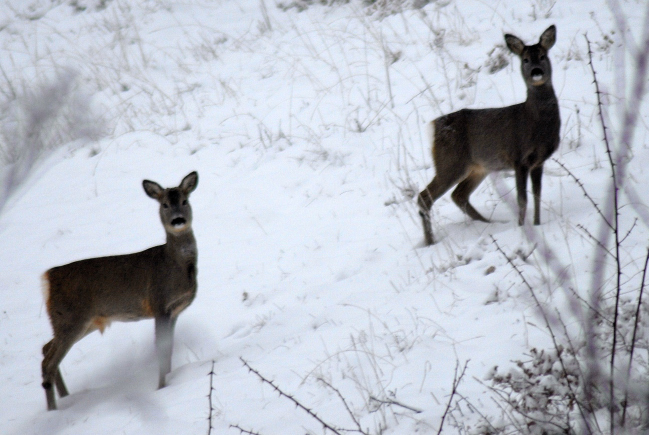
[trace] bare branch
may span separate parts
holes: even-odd
[[[601,241],[591,234],[587,228],[581,224],[577,224],[576,226],[580,229],[594,242],[605,252],[612,258],[615,259],[615,254],[610,251],[605,245],[603,245]]]
[[[370,395],[369,398],[372,401],[374,401],[384,405],[393,405],[398,406],[416,413],[422,413],[423,411],[421,410],[408,405],[406,405],[395,400],[391,399],[379,399],[374,396]]]
[[[458,377],[459,361],[456,361],[456,364],[451,394],[445,410],[442,416],[439,429],[438,431],[438,435],[441,435],[444,424],[445,419],[448,413],[452,403],[452,401],[457,392],[457,388],[465,374],[469,362],[468,359],[465,363],[461,373],[460,373]]]
[[[214,409],[212,399],[212,393],[214,390],[213,386],[213,382],[215,362],[216,361],[212,360],[211,365],[211,369],[209,373],[210,380],[209,387],[208,402],[209,400],[209,408],[208,425],[209,423],[208,431],[208,435],[211,435],[213,427],[213,423],[212,422]]]
[[[636,309],[634,321],[634,327],[631,341],[631,345],[627,375],[627,385],[625,391],[625,397],[623,403],[623,410],[621,420],[621,426],[624,427],[625,423],[629,391],[628,384],[630,379],[632,363],[633,363],[633,356],[635,348],[637,331],[640,318],[640,311],[642,304],[642,298],[645,285],[645,280],[649,263],[649,248],[648,248],[643,271],[638,300],[638,303]]]
[[[85,141],[99,138],[103,132],[103,123],[91,108],[90,97],[79,90],[76,85],[78,73],[72,70],[59,70],[53,80],[30,87],[26,87],[22,92],[16,95],[16,90],[11,89],[15,97],[12,103],[13,108],[9,123],[6,119],[0,129],[0,134],[5,143],[0,148],[0,213],[9,199],[26,180],[35,168],[38,162],[55,149],[67,143],[80,139]]]
[[[251,431],[252,430],[247,430],[242,428],[238,425],[234,424],[232,424],[228,427],[232,428],[237,429],[240,431],[240,434],[249,435],[261,435],[257,432]]]
[[[507,256],[497,242],[495,238],[491,236],[493,242],[498,250],[520,277],[530,292],[543,318],[546,328],[550,335],[560,363],[564,373],[568,373],[565,363],[559,351],[560,347],[547,315],[535,293],[533,288],[526,279],[522,272]],[[570,384],[568,384],[568,389],[569,387],[571,397],[574,398],[584,423],[586,426],[588,434],[592,433],[592,431],[586,417],[586,414],[581,404],[577,399],[577,395]]]
[[[364,435],[368,435],[368,433],[363,430],[358,420],[351,410],[347,402],[339,390],[333,386],[328,382],[321,377],[316,378],[326,386],[333,390],[338,396],[342,402],[346,409],[348,413],[356,425],[358,432]]]
[[[621,244],[629,237],[636,226],[638,221],[638,218],[636,217],[632,225],[625,235],[620,241]]]
[[[329,430],[337,435],[342,435],[341,432],[324,421],[314,412],[310,409],[303,405],[296,399],[292,396],[282,391],[276,384],[271,381],[267,379],[258,371],[250,366],[241,356],[240,359],[244,365],[249,371],[253,373],[263,382],[267,384],[273,388],[279,395],[286,398],[290,401],[294,403],[297,407],[301,409],[321,424],[324,428]]]
[[[613,157],[604,117],[603,105],[600,88],[592,58],[592,52],[590,42],[586,34],[584,35],[588,46],[589,65],[592,73],[598,102],[598,112],[603,134],[604,143],[606,147],[606,151],[609,161],[612,179],[612,187],[613,213],[614,221],[612,229],[615,241],[615,260],[617,269],[616,278],[616,285],[615,308],[614,314],[610,364],[609,392],[610,428],[611,433],[614,433],[614,429],[615,421],[614,417],[615,411],[614,400],[615,377],[614,375],[616,351],[617,339],[617,332],[621,286],[622,267],[620,261],[620,247],[619,220],[619,185],[616,172],[616,163]]]
[[[601,210],[590,194],[588,193],[583,184],[565,165],[555,158],[551,159],[567,172],[567,173],[577,184],[583,192],[585,197],[589,200],[598,213],[606,223],[612,231],[614,229],[612,225],[606,218]]]

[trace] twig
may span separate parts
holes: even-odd
[[[209,374],[210,380],[209,387],[208,401],[209,399],[209,413],[208,420],[209,426],[207,435],[211,435],[213,427],[212,420],[213,422],[213,411],[214,411],[212,399],[212,393],[214,390],[213,386],[213,382],[215,362],[216,361],[212,360],[211,367]]]
[[[3,67],[0,64],[0,72],[2,72],[2,74],[5,80],[5,82],[7,86],[11,92],[11,97],[10,95],[11,100],[15,100],[17,97],[17,92],[7,74]]]
[[[559,345],[547,315],[535,293],[533,288],[526,279],[522,272],[505,253],[499,245],[494,237],[490,236],[497,249],[503,256],[514,270],[515,270],[529,290],[534,300],[542,315],[546,327],[550,335],[560,363],[564,373],[568,373],[561,352],[559,352]],[[577,395],[570,384],[568,384],[568,389],[569,387],[571,397],[576,403],[587,430],[586,434],[591,434],[592,432],[584,411],[580,403],[577,399]]]
[[[576,227],[580,229],[594,242],[604,251],[612,258],[615,259],[615,255],[607,248],[603,245],[601,241],[591,234],[587,228],[581,224],[577,224]]]
[[[493,397],[489,397],[496,405],[501,411],[504,416],[506,416],[509,421],[514,427],[516,431],[514,433],[520,434],[524,434],[525,432],[521,424],[514,416],[510,410],[505,408],[502,403],[497,400]],[[500,397],[499,393],[496,393],[501,401],[507,402],[507,400]],[[513,408],[509,407],[513,410]]]
[[[321,424],[324,428],[329,430],[337,435],[342,435],[339,431],[327,423],[322,420],[317,414],[310,409],[303,405],[297,400],[292,396],[282,391],[276,384],[271,381],[267,379],[258,371],[250,366],[241,356],[240,359],[244,365],[249,371],[253,373],[263,382],[269,385],[281,396],[286,398],[295,404],[296,406],[304,411],[313,418]]]
[[[228,427],[232,428],[237,429],[240,431],[240,434],[251,435],[260,435],[259,433],[241,428],[241,427],[236,424],[232,424]]]
[[[454,375],[454,379],[453,381],[451,394],[448,402],[444,412],[442,416],[438,432],[437,434],[441,435],[444,424],[445,419],[449,411],[454,397],[457,392],[457,388],[463,377],[467,368],[468,364],[468,359],[465,363],[461,373],[458,378],[459,360],[455,362],[456,364]]]
[[[621,239],[620,243],[623,243],[631,234],[633,230],[637,224],[638,220],[637,216],[634,220],[633,224],[627,232],[625,236]]]
[[[333,390],[338,396],[342,402],[346,409],[348,413],[356,425],[358,432],[364,435],[370,435],[366,433],[368,432],[363,431],[361,424],[351,410],[347,402],[339,390],[333,386],[328,382],[319,376],[317,379],[326,386]]]
[[[264,21],[265,25],[265,29],[264,30],[268,31],[272,31],[272,26],[268,12],[265,2],[265,0],[260,0],[260,7]]]
[[[422,413],[423,411],[421,410],[408,405],[403,404],[395,400],[391,399],[379,399],[371,395],[369,397],[370,401],[374,401],[384,405],[393,405],[398,406],[416,413]]]
[[[384,57],[384,65],[386,77],[387,86],[388,94],[390,102],[392,108],[394,108],[394,101],[392,91],[390,73],[389,69],[390,67],[389,56],[390,52],[388,48],[383,39],[383,34],[381,31],[380,36],[380,42],[382,46]]]
[[[456,395],[460,397],[460,400],[465,402],[470,411],[474,412],[479,415],[482,420],[487,424],[488,424],[493,433],[497,433],[499,431],[492,424],[486,416],[475,406],[464,396],[460,393],[456,391]]]
[[[645,280],[649,263],[649,248],[648,248],[644,266],[637,306],[635,315],[633,332],[632,336],[628,370],[627,375],[627,384],[625,392],[625,397],[623,403],[623,411],[621,421],[621,426],[624,427],[626,415],[628,400],[629,389],[628,386],[631,374],[631,369],[635,347],[636,337],[640,316],[640,311],[642,303],[642,298],[645,285]]]
[[[607,225],[613,230],[613,226],[610,223],[606,218],[601,210],[597,204],[590,195],[585,188],[583,184],[565,165],[555,158],[552,158],[553,161],[559,165],[562,169],[566,171],[569,176],[574,180],[581,189],[583,191],[584,195],[591,203]]]
[[[553,421],[551,416],[548,421],[525,412],[516,405],[511,397],[511,395],[506,392],[492,386],[485,385],[481,380],[475,379],[481,384],[490,390],[498,396],[500,400],[508,404],[514,412],[516,412],[529,421],[554,426],[561,431],[556,433],[568,433],[567,428],[560,424]],[[508,416],[511,422],[516,425],[516,422],[513,416]],[[519,428],[517,429],[522,433],[525,433]],[[570,415],[567,412],[567,417]]]
[[[617,339],[617,327],[619,312],[619,308],[621,289],[621,281],[622,269],[620,261],[619,209],[618,186],[618,182],[616,172],[616,164],[613,158],[611,147],[607,134],[607,130],[603,112],[603,105],[601,97],[601,93],[592,58],[592,52],[590,42],[586,34],[584,35],[588,47],[589,65],[591,69],[596,90],[598,105],[598,112],[603,134],[603,138],[610,166],[612,178],[614,223],[612,228],[615,240],[615,258],[617,270],[616,273],[616,290],[615,305],[611,351],[609,388],[610,432],[614,434],[615,423],[614,419],[615,409],[614,403],[615,399],[614,395],[615,379],[614,373]]]

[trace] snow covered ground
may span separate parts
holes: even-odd
[[[598,79],[608,96],[611,134],[616,137],[633,67],[627,48],[642,36],[645,2],[630,0],[621,4],[628,34],[619,31],[606,1],[434,1],[419,8],[390,11],[356,1],[332,7],[314,5],[302,10],[287,0],[278,6],[274,0],[58,0],[6,0],[0,7],[2,128],[6,142],[33,107],[50,101],[31,101],[28,95],[69,73],[75,79],[70,98],[59,102],[65,117],[80,116],[101,132],[100,138],[83,144],[64,121],[47,125],[47,144],[59,145],[35,169],[0,213],[0,432],[10,434],[207,434],[211,384],[213,434],[241,433],[235,426],[262,434],[325,433],[321,424],[246,368],[242,360],[335,427],[387,434],[437,433],[450,398],[457,367],[468,366],[458,390],[465,399],[446,420],[443,433],[455,433],[478,419],[468,402],[485,415],[499,415],[484,380],[494,367],[508,368],[533,348],[551,348],[552,342],[533,297],[509,261],[519,266],[543,303],[567,313],[565,287],[585,295],[592,283],[597,236],[602,220],[575,181],[553,160],[547,162],[543,185],[541,227],[527,226],[516,226],[514,180],[510,172],[493,175],[472,195],[472,203],[494,223],[470,222],[446,195],[433,206],[433,227],[439,243],[425,248],[414,196],[434,176],[425,124],[439,115],[465,107],[480,108],[513,104],[526,99],[519,61],[504,46],[503,33],[513,33],[531,45],[551,23],[558,27],[557,43],[550,53],[562,117],[561,146],[554,156],[581,181],[597,204],[606,201],[610,179],[584,33],[591,40]],[[41,348],[52,334],[40,291],[40,276],[47,268],[83,258],[134,252],[165,241],[155,203],[145,196],[140,181],[145,178],[173,187],[192,169],[201,177],[192,201],[199,252],[198,297],[178,320],[169,386],[158,391],[152,321],[114,324],[102,335],[92,334],[74,346],[61,365],[71,396],[59,400],[59,410],[47,413],[41,382]],[[642,106],[626,180],[641,194],[649,184],[648,105]],[[639,286],[648,237],[647,222],[640,219],[624,242],[623,257],[629,298]],[[648,204],[635,202],[622,216],[623,235]],[[78,101],[91,96],[92,109],[79,113]],[[602,268],[606,284],[614,270]]]

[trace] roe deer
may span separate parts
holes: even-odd
[[[537,44],[528,46],[515,36],[506,33],[505,38],[508,49],[521,58],[521,72],[527,88],[527,98],[525,102],[507,107],[483,109],[465,109],[439,117],[430,123],[433,130],[432,139],[432,152],[436,174],[432,181],[418,196],[419,213],[422,219],[426,245],[434,244],[430,215],[430,210],[433,203],[453,186],[458,184],[451,196],[456,205],[472,219],[489,222],[469,204],[469,196],[490,172],[514,168],[519,209],[518,224],[523,225],[525,218],[527,202],[526,186],[529,173],[531,180],[535,207],[534,224],[540,224],[540,209],[541,181],[544,163],[557,148],[559,143],[560,117],[558,102],[553,89],[551,78],[552,72],[548,52],[556,41],[556,29],[554,24],[544,31]]]
[[[60,372],[59,364],[74,344],[88,334],[96,330],[104,331],[111,321],[133,321],[155,317],[155,340],[159,366],[159,388],[164,387],[166,375],[170,372],[174,328],[179,313],[189,306],[195,297],[197,289],[197,248],[192,229],[192,212],[188,198],[197,186],[198,174],[193,172],[185,177],[178,187],[164,189],[153,181],[144,180],[142,184],[147,195],[160,203],[159,214],[166,233],[166,244],[153,247],[138,253],[87,259],[50,269],[43,275],[44,293],[47,310],[55,337],[43,347],[42,375],[48,410],[57,409],[53,382],[62,398],[67,396],[68,392]]]

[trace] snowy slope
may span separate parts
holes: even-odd
[[[263,434],[324,433],[322,425],[274,391],[243,365],[241,358],[327,421],[344,428],[357,428],[346,405],[369,433],[437,433],[450,393],[457,364],[469,363],[460,391],[485,413],[498,411],[480,381],[494,366],[507,367],[532,347],[547,348],[552,344],[531,296],[491,238],[523,269],[543,300],[563,309],[564,299],[553,270],[541,255],[547,245],[568,271],[573,288],[584,291],[590,283],[594,242],[577,229],[578,223],[596,233],[600,220],[576,183],[552,160],[546,166],[541,227],[516,227],[512,174],[493,175],[471,198],[495,223],[469,222],[446,195],[433,206],[434,231],[441,242],[425,248],[413,197],[434,175],[424,124],[450,110],[514,104],[526,98],[518,60],[504,50],[503,32],[513,33],[532,44],[551,23],[558,27],[557,45],[550,52],[562,117],[561,148],[554,156],[576,174],[598,202],[605,198],[608,178],[584,33],[593,41],[595,68],[614,105],[625,91],[615,82],[620,39],[606,2],[566,1],[437,2],[382,17],[356,2],[335,7],[279,8],[270,0],[104,1],[11,0],[0,6],[0,35],[3,97],[7,105],[18,104],[22,90],[46,83],[65,70],[77,71],[77,92],[93,95],[93,113],[103,138],[85,145],[67,144],[48,155],[0,214],[0,432],[15,434],[62,433],[187,434],[208,433],[210,381],[213,388],[213,433],[240,433],[233,425]],[[113,325],[104,334],[90,335],[72,349],[60,366],[72,395],[59,401],[59,411],[46,413],[40,374],[41,348],[52,336],[40,291],[40,275],[48,268],[82,258],[133,252],[164,241],[155,204],[142,193],[141,180],[146,177],[167,186],[176,185],[191,169],[199,172],[200,182],[192,197],[195,232],[199,247],[199,294],[178,321],[169,387],[158,391],[152,321]],[[628,182],[639,189],[648,185],[647,109],[643,106]],[[625,259],[638,270],[646,248],[647,226],[639,224],[628,239]],[[642,1],[624,3],[630,34],[638,37],[642,25]],[[510,63],[492,74],[487,67],[501,52]],[[613,133],[619,129],[614,107],[610,113]]]

